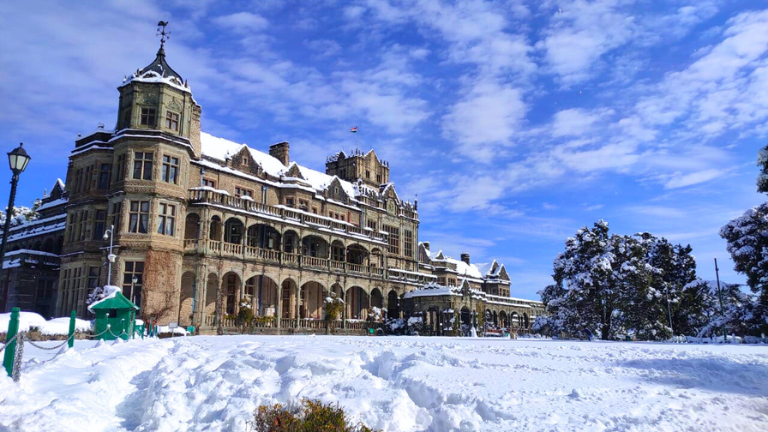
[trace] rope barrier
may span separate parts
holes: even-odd
[[[1,352],[10,344],[15,340],[16,340],[20,333],[18,333],[15,335],[8,341],[4,344],[3,343],[1,348],[0,346],[0,352]]]
[[[31,345],[36,348],[43,350],[55,350],[60,348],[66,344],[67,344],[72,337],[73,339],[75,335],[73,333],[73,335],[64,340],[63,343],[54,347],[47,347],[35,344],[34,342],[27,338],[26,341]]]

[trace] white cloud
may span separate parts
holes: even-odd
[[[527,108],[520,91],[515,88],[503,87],[494,82],[482,82],[476,84],[468,94],[451,108],[448,114],[443,117],[444,136],[456,139],[459,144],[459,152],[463,155],[476,161],[489,162],[497,156],[497,145],[509,145],[513,136],[525,114]]]
[[[260,15],[249,12],[239,12],[233,14],[220,16],[213,18],[212,21],[216,24],[222,27],[226,27],[230,28],[234,31],[242,33],[249,32],[258,32],[266,29],[269,25],[268,21]]]
[[[577,136],[581,136],[591,131],[593,124],[600,119],[601,114],[593,113],[588,112],[582,109],[568,109],[557,112],[554,117],[552,127],[552,137]],[[606,112],[601,115],[607,115]]]
[[[677,175],[670,180],[664,185],[665,189],[672,189],[684,187],[701,183],[711,180],[718,177],[724,173],[720,170],[716,169],[706,169],[708,170],[699,171],[683,175]]]

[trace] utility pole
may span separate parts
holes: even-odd
[[[717,285],[718,293],[720,308],[721,317],[724,321],[724,313],[722,293],[719,280],[719,270],[717,264],[717,260],[718,259],[714,258]],[[724,338],[724,344],[727,340],[727,336],[724,323],[723,324],[722,330]]]

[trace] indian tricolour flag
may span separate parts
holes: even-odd
[[[356,126],[352,128],[351,128],[350,132],[353,133],[357,133],[358,129],[358,127]]]

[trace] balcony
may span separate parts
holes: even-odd
[[[347,223],[289,208],[272,206],[257,203],[249,199],[243,199],[214,191],[196,188],[189,190],[190,205],[211,205],[244,211],[258,215],[262,215],[269,219],[279,219],[286,222],[303,224],[325,229],[338,233],[381,243],[387,243],[387,234],[365,230],[360,227]]]
[[[215,256],[228,257],[261,263],[271,264],[299,268],[304,268],[334,272],[345,272],[380,279],[386,279],[386,272],[381,268],[310,256],[301,255],[284,252],[278,250],[261,248],[212,240],[185,239],[184,244],[185,252]]]

